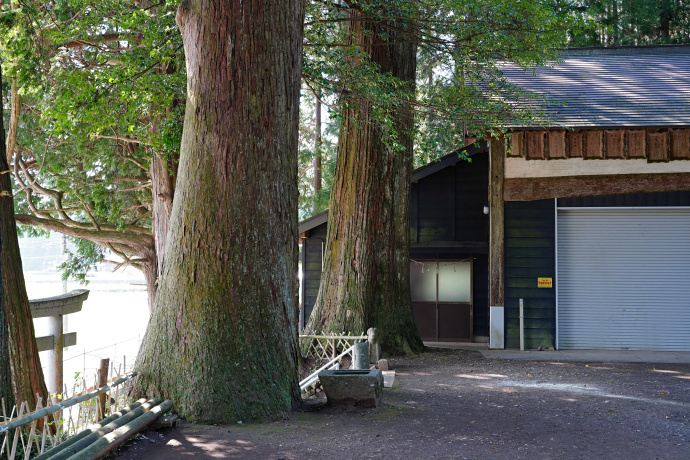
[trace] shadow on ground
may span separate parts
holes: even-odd
[[[177,428],[159,432],[151,431],[129,442],[109,457],[119,459],[224,458],[231,459],[405,459],[409,458],[472,459],[484,458],[511,459],[584,459],[603,458],[690,459],[690,364],[608,363],[487,359],[477,351],[431,349],[418,356],[391,359],[392,368],[397,372],[395,387],[384,391],[384,404],[375,410],[346,410],[326,406],[323,400],[310,400],[288,420],[265,423],[239,423],[222,426],[195,425],[181,422]]]

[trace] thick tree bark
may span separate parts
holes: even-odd
[[[403,151],[395,152],[382,142],[382,129],[372,115],[368,101],[355,100],[344,114],[341,126],[336,169],[329,205],[328,232],[320,290],[307,327],[309,332],[365,332],[371,326],[380,330],[382,348],[389,352],[414,352],[422,350],[423,345],[415,324],[411,307],[409,277],[409,204],[412,163],[412,140],[413,116],[411,110],[402,108],[397,111],[396,122],[399,143],[405,147]],[[389,73],[414,86],[416,66],[416,45],[407,43],[393,31],[388,31],[388,44],[382,41],[380,26],[354,21],[351,26],[359,43],[369,43],[365,48],[382,73]]]
[[[317,95],[315,98],[315,147],[316,155],[313,161],[314,176],[313,181],[315,199],[313,205],[313,211],[315,215],[319,210],[317,197],[322,187],[322,155],[321,116],[321,101]]]
[[[10,175],[6,152],[2,151],[0,157],[0,240],[2,240],[2,252],[0,264],[3,268],[2,278],[9,336],[9,347],[12,381],[16,402],[28,402],[31,408],[35,407],[37,393],[45,401],[48,394],[38,353],[30,307],[24,280],[18,241]],[[4,128],[0,116],[0,142],[5,150]]]
[[[14,404],[14,392],[12,387],[10,358],[9,341],[9,334],[4,293],[4,289],[2,283],[0,283],[0,402],[3,402],[5,407],[10,409]],[[0,259],[0,279],[2,279],[3,273],[2,261]],[[2,241],[0,235],[0,254],[2,251]],[[3,224],[0,220],[0,226]]]
[[[153,204],[152,208],[153,224],[152,231],[155,248],[155,260],[151,271],[145,272],[150,309],[153,310],[158,281],[163,272],[165,261],[165,248],[167,240],[169,222],[175,190],[175,175],[171,172],[176,169],[176,165],[170,164],[177,160],[173,159],[169,161],[159,154],[154,154],[150,167],[150,173],[152,184]]]
[[[304,5],[301,0],[279,2],[254,0],[215,2],[203,0],[184,0],[178,11],[177,21],[183,36],[187,63],[188,93],[180,162],[163,269],[152,315],[137,363],[139,391],[173,399],[178,410],[193,420],[226,422],[286,415],[300,398],[297,383],[297,303],[296,294],[297,244],[297,133]]]
[[[9,411],[15,403],[14,391],[12,386],[10,352],[10,340],[5,297],[4,292],[4,283],[0,283],[0,400]],[[6,158],[4,135],[3,116],[3,109],[0,103],[0,157]],[[2,256],[0,258],[0,280],[4,279]],[[3,254],[3,241],[2,232],[0,232],[0,254]],[[0,215],[0,228],[4,227],[4,216]],[[0,86],[2,81],[0,68]]]

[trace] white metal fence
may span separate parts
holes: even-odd
[[[322,333],[318,335],[299,335],[300,349],[304,351],[303,358],[313,360],[315,369],[310,374],[300,381],[300,390],[304,392],[311,386],[315,385],[318,381],[318,374],[324,370],[340,368],[343,358],[349,357],[351,363],[354,358],[353,353],[355,343],[361,340],[366,340],[368,336],[364,335],[355,336],[344,332],[339,335]]]

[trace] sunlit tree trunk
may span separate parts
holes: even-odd
[[[187,66],[188,92],[181,155],[163,268],[152,316],[137,362],[139,391],[173,399],[177,409],[192,420],[223,422],[285,416],[299,399],[297,380],[297,138],[304,3],[300,0],[278,2],[253,0],[216,2],[200,0],[184,0],[178,9],[177,21],[183,36]]]

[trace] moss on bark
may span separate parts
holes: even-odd
[[[413,116],[410,107],[400,106],[395,115],[397,142],[405,148],[397,152],[384,143],[383,127],[374,116],[371,104],[364,99],[350,100],[342,117],[337,162],[329,206],[328,231],[320,289],[315,306],[305,329],[309,332],[365,332],[370,327],[379,327],[382,349],[389,353],[408,353],[422,351],[423,345],[415,324],[411,307],[409,277],[409,203],[412,162],[412,140]],[[416,47],[393,28],[362,21],[351,21],[354,43],[360,43],[382,74],[389,73],[413,87],[416,68]]]
[[[297,243],[297,132],[302,35],[303,3],[298,0],[279,5],[273,2],[234,1],[209,4],[191,0],[181,4],[177,18],[184,40],[188,74],[188,94],[180,162],[162,273],[152,315],[137,363],[140,374],[137,386],[139,392],[173,399],[177,409],[193,421],[225,422],[286,416],[300,398],[297,383],[297,304],[296,293]]]

